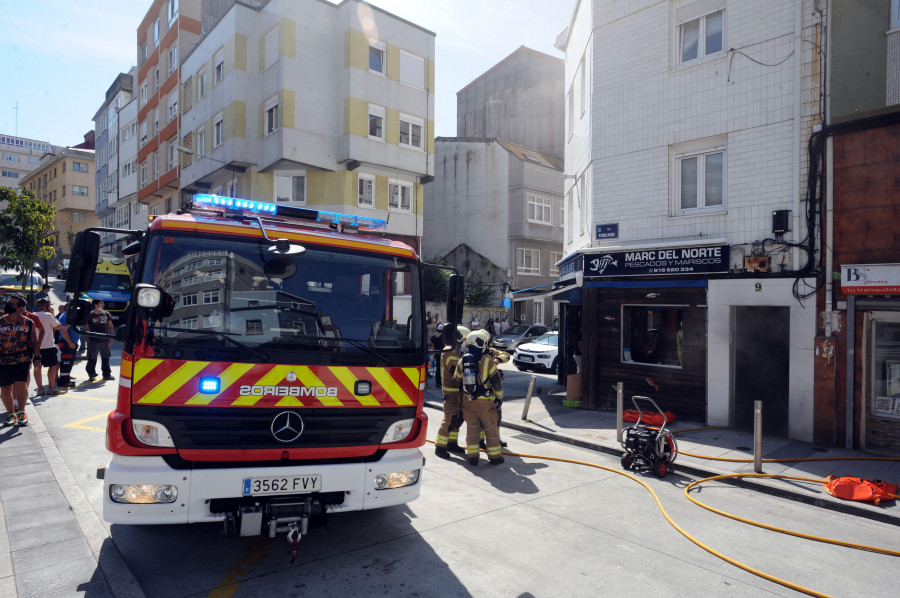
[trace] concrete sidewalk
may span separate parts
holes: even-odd
[[[531,400],[526,421],[522,419],[526,392],[521,383],[505,387],[501,436],[504,440],[526,440],[532,436],[563,442],[618,456],[625,452],[617,440],[617,416],[615,411],[593,411],[564,407],[565,388],[542,377]],[[762,443],[763,459],[785,460],[776,462],[763,462],[762,473],[822,480],[827,476],[851,476],[900,483],[900,456],[885,457],[862,451],[820,446],[786,439],[764,436]],[[699,423],[676,421],[667,426],[675,435],[679,453],[669,476],[683,472],[703,478],[731,474],[754,474],[753,433],[725,428],[705,428]],[[900,526],[900,501],[886,501],[877,506],[870,503],[840,500],[829,495],[820,483],[768,478],[735,478],[732,482],[759,491]],[[429,383],[425,405],[437,410],[442,410],[442,394]],[[626,409],[634,408],[629,397],[625,397]],[[515,447],[522,451],[521,443],[513,443],[509,449]],[[653,477],[652,473],[640,472],[635,475]],[[429,418],[441,417],[436,413],[429,413]]]

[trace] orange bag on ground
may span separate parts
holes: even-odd
[[[659,426],[663,424],[663,416],[658,413],[643,411],[641,420],[642,424],[655,425]],[[639,415],[639,411],[632,409],[623,410],[623,421],[628,422],[637,422]],[[664,412],[668,424],[675,420],[675,415],[671,412]]]
[[[900,498],[897,494],[899,485],[889,483],[879,480],[865,480],[857,477],[847,476],[838,477],[828,476],[823,485],[828,493],[838,498],[849,500],[872,502],[876,505],[880,504],[881,500],[890,500]]]

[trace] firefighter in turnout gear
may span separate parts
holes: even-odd
[[[503,399],[502,378],[494,358],[489,351],[490,334],[485,330],[476,330],[467,336],[467,351],[458,362],[454,378],[462,383],[463,397],[463,414],[467,429],[466,448],[469,464],[475,466],[479,464],[479,437],[483,427],[485,435],[486,449],[490,465],[499,465],[505,461],[501,453],[498,420],[498,401]]]
[[[440,458],[449,459],[451,452],[461,454],[466,452],[458,443],[459,430],[463,422],[461,390],[461,383],[453,376],[461,355],[461,344],[470,332],[466,327],[457,326],[453,345],[444,346],[439,363],[443,395],[443,419],[435,441],[435,455]]]

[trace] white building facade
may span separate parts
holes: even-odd
[[[556,44],[566,52],[566,134],[565,257],[560,280],[573,286],[556,297],[568,302],[568,352],[580,332],[586,341],[583,402],[596,409],[606,401],[610,385],[623,380],[626,395],[649,395],[680,417],[713,425],[752,426],[753,400],[764,400],[766,433],[811,441],[816,278],[821,227],[819,206],[807,206],[806,147],[814,124],[821,122],[823,1],[642,0],[624,3],[607,0],[581,0]]]

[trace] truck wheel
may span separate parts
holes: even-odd
[[[663,478],[667,474],[668,470],[667,460],[662,460],[657,462],[654,466],[654,472],[659,478]]]

